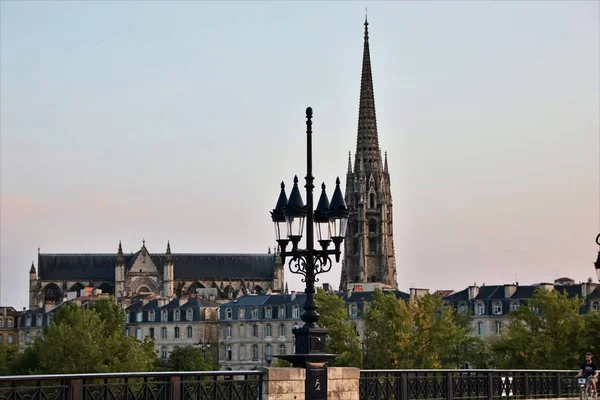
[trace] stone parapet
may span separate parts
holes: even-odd
[[[306,370],[301,368],[267,368],[263,380],[262,400],[301,400],[305,399],[305,392]]]
[[[360,371],[358,368],[340,367],[329,367],[327,370],[328,383],[327,381],[327,396],[328,400],[359,400],[359,389]]]

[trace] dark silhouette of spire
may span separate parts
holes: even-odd
[[[374,165],[377,164],[377,169],[381,172],[381,155],[378,141],[376,117],[372,75],[369,44],[368,23],[366,16],[365,17],[364,44],[361,83],[359,113],[357,137],[357,146],[355,156],[355,162],[354,171],[360,170],[358,169],[361,158],[364,162],[366,171],[372,171],[375,169]]]
[[[34,264],[33,260],[31,266],[29,273],[31,274],[35,274],[36,273],[36,269],[34,265]]]
[[[117,265],[123,265],[124,263],[124,256],[121,241],[119,241],[118,251],[117,258]]]

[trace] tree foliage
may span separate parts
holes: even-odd
[[[355,329],[348,319],[348,311],[343,299],[335,295],[326,293],[323,289],[319,288],[315,297],[315,302],[317,305],[320,316],[319,323],[329,331],[329,335],[326,344],[326,352],[336,354],[337,358],[328,365],[332,366],[343,366],[360,368],[362,365],[362,353],[356,333]]]
[[[3,343],[0,343],[0,376],[9,374],[12,372],[15,363],[18,358],[18,346],[14,345],[7,345]]]
[[[367,368],[383,369],[390,368],[451,368],[456,366],[459,349],[471,346],[473,341],[468,337],[470,323],[469,319],[456,313],[452,307],[445,305],[440,297],[428,294],[405,301],[397,298],[393,293],[385,293],[376,289],[371,305],[365,316],[366,350],[367,358],[365,363]]]
[[[14,366],[14,373],[56,374],[63,373],[93,373],[143,371],[152,370],[156,356],[153,350],[153,343],[147,340],[139,342],[125,334],[124,312],[117,304],[110,300],[99,300],[88,308],[83,308],[74,303],[65,304],[57,312],[52,324],[44,329],[43,337],[37,339],[23,354]]]
[[[166,365],[167,369],[174,371],[209,371],[218,369],[218,367],[212,363],[209,353],[205,354],[201,349],[193,346],[178,346],[172,351],[167,361]]]
[[[506,329],[503,335],[491,343],[491,349],[494,366],[501,368],[570,369],[577,366],[585,351],[595,349],[599,342],[600,336],[597,330],[600,326],[600,318],[594,313],[584,316],[578,314],[583,302],[580,298],[568,298],[566,294],[555,290],[550,291],[540,287],[529,302],[509,314],[515,319]]]

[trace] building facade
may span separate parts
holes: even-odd
[[[306,295],[292,293],[288,295],[284,294],[245,296],[222,305],[221,310],[219,349],[219,363],[222,369],[240,370],[257,368],[270,365],[277,354],[291,354],[295,353],[293,329],[304,324],[300,318]]]
[[[19,342],[18,326],[19,316],[21,314],[12,307],[2,306],[0,309],[0,344],[9,345],[17,345]]]
[[[147,338],[154,340],[155,351],[159,357],[166,360],[175,347],[182,346],[197,346],[205,351],[206,355],[210,357],[215,364],[219,359],[218,351],[219,331],[218,321],[220,304],[213,301],[206,300],[199,296],[193,294],[191,297],[173,298],[146,298],[134,300],[125,310],[128,335],[142,341]]]
[[[368,23],[365,19],[364,44],[356,150],[353,165],[349,154],[345,200],[350,212],[344,245],[344,255],[339,289],[344,292],[352,283],[378,282],[393,290],[398,288],[393,237],[393,217],[390,178],[386,153],[383,163],[379,146],[369,46]]]
[[[38,265],[31,264],[29,282],[29,308],[43,308],[47,303],[56,304],[77,297],[86,288],[114,295],[119,302],[140,295],[152,295],[165,297],[184,297],[205,288],[216,289],[215,299],[225,300],[248,294],[259,293],[277,293],[283,291],[284,280],[283,267],[278,256],[272,253],[260,254],[200,254],[172,253],[168,242],[165,253],[154,254],[149,252],[144,241],[139,251],[128,255],[124,254],[120,241],[116,254],[46,254],[38,252]]]

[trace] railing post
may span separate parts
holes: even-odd
[[[70,379],[69,384],[70,400],[83,400],[83,379]]]
[[[400,400],[408,400],[408,382],[407,373],[402,371],[400,379],[401,383],[401,393]]]
[[[523,387],[523,397],[524,399],[528,399],[529,397],[529,372],[524,372]]]
[[[447,372],[446,375],[446,399],[449,400],[453,400],[454,396],[454,387],[453,372]]]
[[[487,395],[488,400],[493,400],[494,398],[494,389],[493,372],[488,370],[486,374],[487,374],[487,391],[488,397]]]
[[[182,400],[181,395],[181,376],[171,376],[169,379],[169,392],[170,396],[169,400]]]
[[[555,386],[556,396],[554,397],[560,398],[562,394],[562,389],[561,374],[562,373],[558,372],[556,374],[556,388]]]

